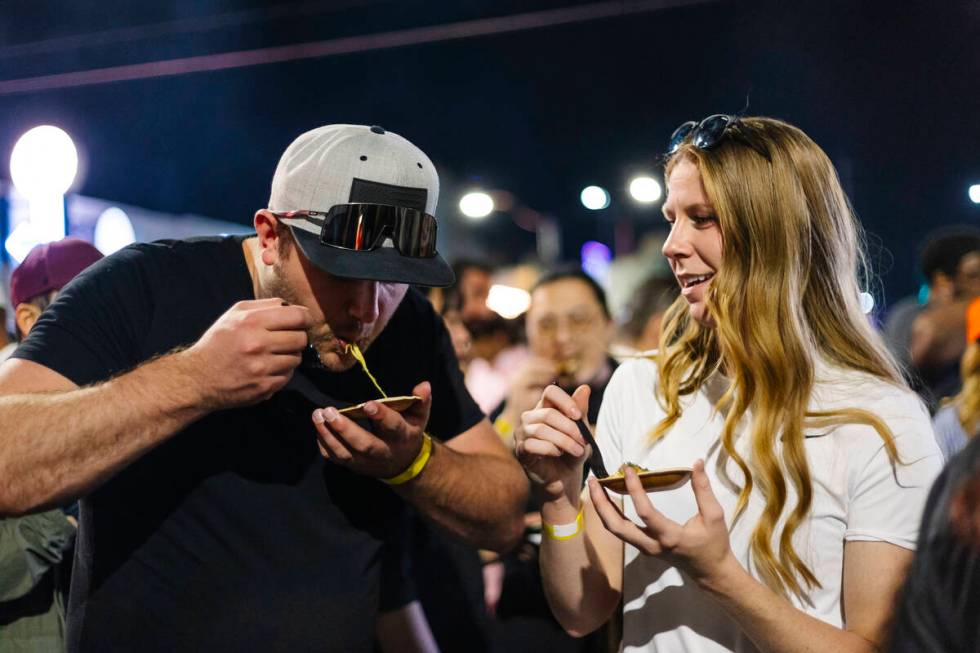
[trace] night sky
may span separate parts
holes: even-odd
[[[565,254],[573,258],[583,240],[598,238],[611,244],[614,222],[629,221],[638,235],[663,226],[657,209],[638,209],[624,191],[632,171],[654,171],[668,136],[680,122],[720,112],[739,112],[749,99],[749,114],[776,116],[800,126],[829,153],[871,238],[872,254],[890,301],[916,290],[916,251],[928,231],[944,225],[980,222],[980,207],[967,199],[967,186],[980,181],[980,2],[823,2],[710,2],[637,13],[533,29],[228,70],[20,93],[0,93],[0,175],[8,179],[7,159],[17,137],[35,124],[54,123],[71,133],[87,162],[76,192],[160,211],[197,214],[246,224],[266,202],[271,175],[282,149],[300,132],[330,122],[380,124],[409,138],[428,153],[442,173],[441,222],[464,223],[456,207],[459,191],[472,185],[508,190],[524,205],[554,216],[562,226]],[[224,1],[143,2],[26,0],[0,3],[0,81],[168,59],[382,33],[560,8],[609,6],[594,2],[258,2]],[[449,259],[491,242],[501,262],[515,261],[533,251],[534,238],[501,212],[461,237]],[[579,190],[591,182],[610,188],[614,204],[601,214],[585,210],[578,201]]]

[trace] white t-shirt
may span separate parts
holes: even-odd
[[[834,626],[842,627],[841,589],[844,540],[883,541],[914,550],[926,494],[943,465],[926,410],[916,395],[864,374],[821,367],[810,410],[857,407],[871,411],[884,420],[894,434],[903,465],[893,470],[881,438],[868,426],[850,425],[806,433],[805,446],[813,482],[813,499],[809,522],[802,525],[794,535],[795,548],[823,586],[809,592],[809,606],[794,598],[795,607]],[[649,438],[664,414],[654,394],[657,372],[654,361],[639,359],[619,365],[607,388],[597,424],[597,439],[608,469],[615,470],[626,460],[653,469],[691,465],[703,457],[713,490],[724,509],[731,532],[731,547],[742,565],[759,578],[749,559],[749,538],[765,504],[757,489],[736,525],[731,526],[743,474],[729,458],[722,468],[719,462],[724,416],[713,409],[729,381],[717,374],[696,393],[681,398],[683,413],[669,432],[652,447]],[[624,632],[622,650],[633,652],[692,652],[757,651],[729,616],[677,568],[626,544],[624,552]],[[653,504],[670,519],[683,523],[698,511],[690,483],[676,489],[649,494]],[[746,415],[737,429],[736,446],[745,459],[748,445],[746,429],[751,417]],[[791,483],[783,518],[796,505]],[[632,501],[626,496],[625,513],[639,523]]]

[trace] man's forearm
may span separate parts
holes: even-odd
[[[473,546],[499,551],[510,549],[518,543],[523,531],[523,514],[528,494],[528,481],[516,461],[508,455],[461,453],[439,443],[434,443],[430,460],[419,476],[402,485],[394,486],[399,493],[424,515]]]
[[[65,504],[99,486],[120,470],[155,446],[207,412],[201,401],[201,394],[189,380],[193,378],[193,365],[180,352],[156,359],[112,380],[92,386],[47,394],[9,394],[0,398],[0,515],[17,515]]]

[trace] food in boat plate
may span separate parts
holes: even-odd
[[[613,475],[598,479],[599,484],[614,492],[621,494],[629,494],[626,486],[625,471],[627,467],[634,468],[645,490],[651,491],[673,489],[680,486],[688,480],[692,473],[692,469],[685,467],[668,468],[656,470],[650,470],[632,462],[625,462]]]
[[[576,358],[563,359],[557,363],[557,370],[559,377],[571,377],[575,375],[581,366],[580,360]]]
[[[414,396],[402,396],[382,398],[370,400],[380,404],[382,404],[395,411],[402,412],[421,399],[421,397]],[[341,409],[337,412],[351,419],[362,419],[367,417],[363,410],[367,401],[359,404]]]

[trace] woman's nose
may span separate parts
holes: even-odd
[[[677,221],[672,226],[664,243],[662,249],[664,256],[670,259],[682,258],[690,253],[690,244],[686,228]]]

